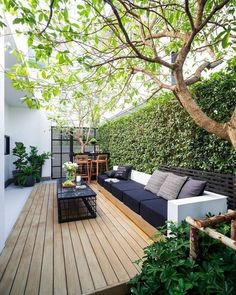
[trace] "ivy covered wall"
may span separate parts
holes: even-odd
[[[110,162],[111,166],[115,164],[132,164],[135,169],[144,172],[150,173],[159,166],[165,164],[165,165],[190,168],[201,169],[208,171],[218,171],[224,173],[231,173],[236,174],[236,152],[227,141],[218,138],[197,127],[189,116],[171,94],[162,94],[162,96],[150,102],[142,108],[130,114],[106,123],[99,128],[100,147],[102,150],[110,153]],[[206,113],[213,118],[221,122],[226,121],[236,106],[236,80],[232,70],[225,73],[214,74],[210,79],[197,84],[193,89],[199,104]]]

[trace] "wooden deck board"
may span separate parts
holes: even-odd
[[[97,190],[95,183],[91,186],[97,194],[97,218],[61,224],[58,223],[57,215],[56,182],[40,183],[34,188],[23,209],[7,241],[4,249],[0,257],[0,294],[31,294],[54,294],[58,295],[75,294],[112,294],[123,294],[127,289],[126,282],[138,272],[138,267],[132,263],[143,255],[143,248],[151,243],[150,238],[113,204]]]

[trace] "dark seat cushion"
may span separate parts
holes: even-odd
[[[158,198],[159,197],[155,198],[157,199],[151,200],[142,201],[140,207],[140,214],[142,217],[144,219],[149,223],[155,227],[164,225],[166,220],[167,220],[167,210],[168,202],[167,200],[160,197]]]
[[[132,180],[126,180],[128,181],[122,180],[120,180],[120,182],[112,184],[111,188],[111,192],[113,195],[114,196],[120,200],[123,201],[123,192],[126,191],[141,189],[141,191],[144,187],[145,186],[141,184]]]
[[[104,182],[104,180],[108,178],[108,176],[104,174],[103,175],[99,175],[97,180],[100,185],[103,186]]]
[[[143,189],[137,189],[139,190],[124,191],[123,194],[123,201],[125,205],[126,205],[135,212],[139,214],[140,212],[140,202],[145,200],[149,200],[156,199],[157,197],[156,195],[150,192]]]
[[[110,171],[105,171],[104,174],[108,176],[110,178],[111,178],[115,177],[116,171],[117,170],[108,170]]]
[[[110,181],[105,181],[104,179],[103,186],[103,187],[111,193],[111,188],[113,183]]]

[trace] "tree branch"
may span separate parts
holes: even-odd
[[[197,68],[195,72],[191,77],[186,80],[185,81],[186,85],[190,85],[195,83],[200,80],[202,72],[206,69],[212,69],[216,67],[224,61],[222,59],[211,62],[205,61],[207,62],[205,62]]]
[[[207,24],[215,13],[220,10],[229,2],[231,1],[229,0],[225,0],[223,1],[218,5],[215,6],[208,16],[208,17],[205,18],[205,19],[197,29],[198,32]]]
[[[195,29],[193,18],[190,11],[189,6],[189,1],[187,0],[185,0],[185,10],[186,14],[188,17],[192,30],[196,30]]]
[[[204,8],[206,1],[207,0],[199,0],[197,1],[198,5],[198,9],[197,16],[195,22],[195,26],[196,28],[199,27],[200,23],[201,25],[203,14]]]
[[[47,23],[45,27],[39,34],[40,35],[41,35],[45,32],[49,25],[51,21],[53,14],[53,9],[54,1],[56,0],[51,0],[50,6],[49,7],[50,11],[49,16]]]
[[[169,31],[164,31],[162,32],[161,32],[154,34],[146,36],[146,40],[153,39],[157,39],[167,37],[173,38],[180,39],[184,41],[186,41],[187,35],[179,32]]]
[[[118,22],[120,28],[123,33],[126,40],[126,41],[133,50],[137,55],[140,59],[153,63],[155,63],[157,62],[166,67],[170,69],[174,68],[173,67],[171,63],[166,62],[159,57],[151,58],[143,55],[136,47],[130,39],[126,30],[123,25],[122,21],[118,12],[115,6],[113,5],[112,0],[103,0],[108,4],[109,4]]]
[[[168,89],[170,90],[174,90],[174,86],[169,85],[164,83],[159,79],[151,72],[149,70],[143,69],[136,67],[132,67],[133,73],[134,74],[138,72],[146,74],[148,76],[162,88]]]

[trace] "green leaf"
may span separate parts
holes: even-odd
[[[48,78],[47,77],[45,70],[44,72],[43,70],[41,74],[44,79]]]
[[[22,18],[16,18],[13,20],[13,24],[17,24],[22,23],[24,22]]]
[[[224,48],[228,47],[229,44],[230,32],[226,33],[226,34],[222,40],[222,47]]]
[[[44,18],[44,13],[40,13],[39,16],[39,20],[41,23]]]

